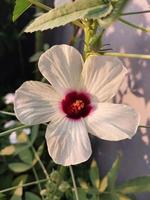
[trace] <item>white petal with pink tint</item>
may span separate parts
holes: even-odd
[[[117,92],[122,82],[124,77],[127,72],[126,68],[125,68],[120,60],[114,57],[102,56],[89,56],[86,61],[83,68],[82,75],[83,85],[86,90],[94,96],[96,97],[99,102],[104,102],[110,100]]]
[[[49,153],[53,160],[57,163],[66,166],[78,164],[87,160],[88,160],[91,154],[91,146],[87,130],[85,124],[84,120],[76,120],[78,121],[67,119],[68,118],[58,119],[57,123],[50,123],[47,128],[46,135],[46,139]]]
[[[14,105],[15,113],[17,117],[21,122],[25,124],[32,125],[41,123],[48,122],[58,113],[59,115],[59,107],[58,107],[60,99],[59,95],[54,91],[50,85],[36,81],[27,81],[16,91],[15,96],[15,101]]]
[[[94,111],[86,118],[86,122],[88,127],[88,131],[92,134],[100,138],[105,140],[116,141],[128,138],[132,138],[135,134],[139,124],[139,116],[135,110],[129,106],[125,105],[118,104],[104,103],[99,103]]]
[[[39,69],[44,77],[50,82],[57,92],[63,95],[67,90],[72,89],[72,90],[78,88],[80,80],[80,76],[82,69],[83,62],[82,57],[78,51],[73,47],[66,45],[56,45],[51,48],[44,53],[40,58],[39,63]]]

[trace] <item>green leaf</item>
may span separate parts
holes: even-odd
[[[119,200],[119,197],[117,193],[109,193],[107,194],[103,194],[100,196],[100,200]]]
[[[121,156],[120,154],[113,164],[111,169],[108,173],[107,175],[108,177],[108,186],[110,189],[111,191],[114,187],[116,182],[117,176],[119,170],[121,158]]]
[[[32,128],[31,141],[29,141],[33,144],[35,141],[38,135],[39,129],[39,125],[34,125],[36,126],[32,126]]]
[[[18,196],[14,195],[13,195],[10,200],[22,200],[22,198]]]
[[[20,160],[30,165],[32,165],[32,154],[30,150],[31,149],[26,149],[22,151],[18,154],[20,159],[22,159]]]
[[[44,142],[42,142],[40,146],[38,148],[36,152],[40,158],[41,154],[42,155],[44,148]],[[35,165],[37,161],[37,160],[36,156],[33,160],[32,164]]]
[[[14,182],[13,184],[19,187],[16,189],[15,190],[12,197],[11,196],[11,200],[22,200],[23,191],[23,187],[22,186],[26,180],[27,179],[27,175],[22,175],[18,177],[17,177]]]
[[[33,193],[29,192],[25,192],[25,200],[41,200],[41,198]]]
[[[16,21],[31,5],[31,3],[27,0],[16,0],[16,2],[13,14],[13,21]]]
[[[26,174],[24,175],[17,176],[17,178],[15,178],[15,179],[12,184],[14,185],[12,186],[15,186],[19,184],[21,182],[24,184],[26,182],[27,178],[28,175]]]
[[[25,30],[25,32],[32,32],[36,31],[41,30],[41,31],[54,28],[55,27],[61,26],[81,18],[95,19],[98,18],[106,17],[112,11],[112,7],[108,0],[106,3],[104,0],[77,0],[72,3],[69,3],[57,8],[53,9],[39,17],[34,20]]]
[[[13,154],[14,154],[15,150],[15,146],[14,145],[10,145],[0,150],[0,155],[3,156],[9,156]]]
[[[23,151],[27,149],[32,145],[29,144],[15,144],[15,151],[14,155],[16,156],[17,155]]]
[[[107,189],[112,191],[114,189],[117,177],[118,172],[120,165],[121,156],[120,153],[117,159],[116,159],[112,166],[112,167],[105,177],[103,178],[100,184],[99,190],[102,194],[107,188],[109,188]]]
[[[86,200],[87,200],[86,193],[86,191],[84,189],[80,188],[78,188],[78,191],[79,199]]]
[[[98,22],[100,26],[105,28],[112,24],[112,22],[113,22],[117,19],[118,19],[124,7],[125,7],[129,0],[111,0],[113,8],[111,14],[106,16],[106,17],[102,19],[103,18],[99,18],[98,21]]]
[[[14,172],[19,173],[24,172],[30,169],[32,166],[24,163],[18,162],[14,163],[12,163],[7,166]]]
[[[78,188],[79,199],[84,200],[89,200],[87,199],[92,200],[98,200],[99,199],[99,195],[98,191],[94,188],[90,188],[86,189]]]
[[[6,200],[6,196],[4,194],[0,193],[0,200]]]
[[[91,164],[90,171],[90,178],[93,185],[94,186],[97,188],[98,188],[100,183],[99,174],[99,170],[97,164],[95,160],[93,160]]]
[[[108,186],[108,176],[105,176],[100,183],[99,191],[102,192],[104,192]]]
[[[137,193],[150,192],[150,176],[144,176],[142,177],[138,177],[134,179],[128,181],[121,185],[116,188],[116,192],[117,191],[124,194],[132,194]]]

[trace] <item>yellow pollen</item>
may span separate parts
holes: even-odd
[[[71,111],[77,113],[82,109],[84,108],[84,102],[81,100],[76,100],[70,107]]]

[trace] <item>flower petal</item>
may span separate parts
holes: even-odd
[[[97,98],[98,101],[103,102],[110,100],[117,92],[124,77],[127,72],[127,69],[125,68],[120,60],[114,57],[102,56],[89,56],[86,61],[83,68],[82,75],[83,82],[84,88]]]
[[[48,50],[40,57],[39,64],[39,69],[44,77],[48,80],[59,93],[64,95],[64,92],[69,89],[73,89],[77,88],[79,83],[83,62],[82,57],[78,51],[74,48],[70,46],[66,45],[62,44],[64,45],[58,45],[54,46]]]
[[[21,87],[16,91],[15,96],[14,109],[17,117],[22,123],[32,125],[47,122],[51,120],[58,112],[58,107],[59,97],[56,92],[52,89],[50,85],[36,81],[28,81],[24,83],[23,83]]]
[[[132,108],[126,105],[119,104],[103,103],[99,103],[97,106],[96,110],[87,117],[86,120],[88,127],[90,133],[100,138],[105,140],[116,141],[124,139],[133,137],[138,127],[140,118],[137,112]]]
[[[78,164],[87,160],[90,156],[92,151],[91,150],[91,146],[88,134],[86,128],[84,120],[80,120],[76,121],[67,119],[68,118],[62,118],[64,119],[60,119],[57,123],[50,123],[47,128],[46,135],[46,139],[49,153],[53,160],[58,164],[60,164],[66,166]]]

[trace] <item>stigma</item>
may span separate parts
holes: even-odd
[[[63,111],[66,115],[68,118],[73,119],[78,119],[83,118],[87,116],[88,116],[92,109],[91,101],[90,99],[90,95],[86,93],[82,92],[73,91],[68,93],[67,93],[63,100],[61,102],[61,106]]]

